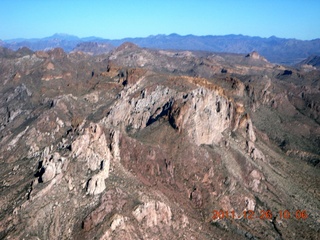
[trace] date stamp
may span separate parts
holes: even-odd
[[[273,212],[270,210],[261,210],[257,212],[250,210],[243,211],[241,215],[237,215],[235,211],[213,210],[212,214],[212,220],[227,219],[245,219],[249,220],[262,219],[268,220],[269,219],[274,219],[272,218],[277,217],[280,219],[291,219],[304,220],[308,218],[308,214],[306,210],[297,210],[293,211],[285,210],[280,210],[277,212]]]

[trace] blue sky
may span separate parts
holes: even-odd
[[[112,39],[118,39],[128,37],[145,37],[151,35],[177,33],[183,35],[191,34],[198,35],[215,35],[238,34],[253,36],[269,37],[273,35],[286,38],[309,39],[320,38],[320,0],[195,0],[163,0],[159,1],[149,0],[134,1],[124,0],[90,0],[0,0],[0,39],[6,40],[16,38],[38,38],[50,36],[56,33],[66,33],[83,37],[94,36]]]

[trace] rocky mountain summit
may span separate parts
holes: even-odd
[[[320,174],[320,72],[315,69],[296,69],[270,63],[256,51],[247,54],[214,54],[205,52],[152,50],[139,47],[131,43],[125,43],[107,54],[96,56],[79,51],[67,53],[61,48],[34,52],[26,48],[14,51],[0,47],[0,183],[0,239],[318,239],[320,235]]]

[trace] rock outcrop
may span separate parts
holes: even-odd
[[[264,57],[260,56],[260,54],[258,52],[254,51],[252,52],[251,53],[246,55],[246,57],[251,58],[255,60],[262,60],[266,61],[266,59]]]
[[[59,49],[34,53],[25,48],[17,52],[0,49],[0,146],[0,239],[296,239],[316,239],[319,231],[319,155],[319,76],[318,70],[302,71],[269,63],[261,56],[254,52],[247,56],[236,54],[214,54],[205,52],[149,50],[127,43],[107,54],[96,56],[77,51],[68,54]],[[280,215],[286,208],[291,214],[289,220]],[[304,215],[304,219],[295,219],[298,208]]]
[[[165,204],[161,202],[155,201],[149,201],[145,203],[136,207],[132,213],[138,222],[148,228],[155,226],[160,226],[163,224],[167,225],[171,225],[172,215],[172,213],[170,207]]]
[[[87,193],[96,195],[101,193],[106,189],[105,183],[105,179],[107,179],[109,175],[109,171],[111,158],[111,153],[107,143],[105,134],[102,129],[98,124],[90,124],[89,128],[84,128],[82,134],[72,142],[71,149],[72,151],[71,156],[75,159],[81,164],[81,162],[85,162],[88,168],[93,172],[98,171],[94,176],[88,180],[87,187]]]

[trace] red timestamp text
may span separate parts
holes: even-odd
[[[260,219],[273,219],[273,217],[277,217],[280,219],[295,219],[300,220],[300,219],[304,220],[308,218],[308,215],[306,210],[297,210],[293,211],[285,210],[278,210],[280,211],[274,213],[270,210],[262,210],[258,211],[246,210],[241,213],[243,214],[238,215],[234,210],[230,211],[225,211],[221,209],[222,210],[213,210],[212,214],[212,220],[227,219],[241,219],[241,218],[249,220]]]

